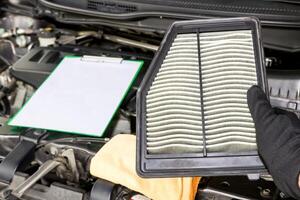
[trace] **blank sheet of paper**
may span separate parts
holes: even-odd
[[[117,59],[112,59],[106,58],[101,61],[97,60],[85,61],[80,57],[65,57],[61,63],[57,67],[54,71],[16,115],[7,123],[12,126],[36,128],[64,132],[82,134],[96,136],[102,136],[104,132],[139,71],[143,63],[142,61],[121,61]]]

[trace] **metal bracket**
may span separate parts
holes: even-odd
[[[212,199],[229,200],[235,199],[240,200],[251,200],[251,198],[249,198],[241,196],[227,192],[222,191],[211,188],[207,188],[199,190],[199,199]]]
[[[12,195],[14,195],[16,197],[21,198],[26,191],[34,185],[37,181],[59,165],[61,164],[60,162],[53,160],[48,160],[42,165],[41,166],[36,172],[13,190],[12,191]]]
[[[60,167],[60,166],[64,166],[64,168],[69,167],[72,172],[73,180],[79,182],[79,173],[77,169],[75,157],[73,149],[67,149],[62,152],[56,157],[52,159],[48,160],[41,165],[39,169],[22,183],[13,189],[12,189],[11,193],[14,197],[21,198],[25,192],[33,186],[36,182],[42,178],[54,169],[56,168],[56,169]]]
[[[122,58],[112,57],[96,56],[90,56],[84,55],[81,59],[81,61],[88,62],[101,62],[116,63],[122,63],[123,59]]]
[[[257,180],[259,180],[260,176],[260,174],[247,174],[248,179],[252,181]]]
[[[67,158],[68,165],[70,168],[75,182],[79,182],[79,174],[76,162],[74,151],[73,149],[68,149],[63,152],[62,151],[62,156],[66,158]]]
[[[39,130],[27,129],[24,134],[20,136],[20,140],[18,144],[16,146],[3,160],[0,165],[0,181],[6,183],[10,183],[12,180],[15,173],[18,169],[21,169],[28,165],[32,160],[33,158],[35,148],[39,141],[47,135],[47,132],[43,130]]]

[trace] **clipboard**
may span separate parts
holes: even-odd
[[[78,134],[89,136],[102,137],[109,124],[139,73],[143,65],[143,61],[137,60],[124,60],[120,58],[89,56],[78,57],[76,56],[66,56],[34,94],[16,114],[12,118],[8,120],[8,125],[16,127],[22,127],[42,129],[59,132]]]

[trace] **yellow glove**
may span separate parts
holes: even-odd
[[[114,137],[106,144],[99,151],[92,159],[90,168],[90,172],[93,176],[107,180],[116,184],[122,185],[130,189],[140,193],[154,200],[194,200],[197,190],[198,184],[200,180],[200,177],[164,178],[151,178],[147,179],[139,177],[136,172],[136,136],[121,134]]]

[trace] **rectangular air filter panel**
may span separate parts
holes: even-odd
[[[164,39],[138,92],[137,105],[137,152],[137,170],[141,176],[152,177],[206,175],[245,174],[261,172],[265,169],[257,153],[255,127],[248,107],[246,94],[248,89],[253,85],[258,85],[266,91],[266,85],[262,51],[260,41],[258,20],[251,18],[236,18],[232,19],[187,21],[174,23]]]

